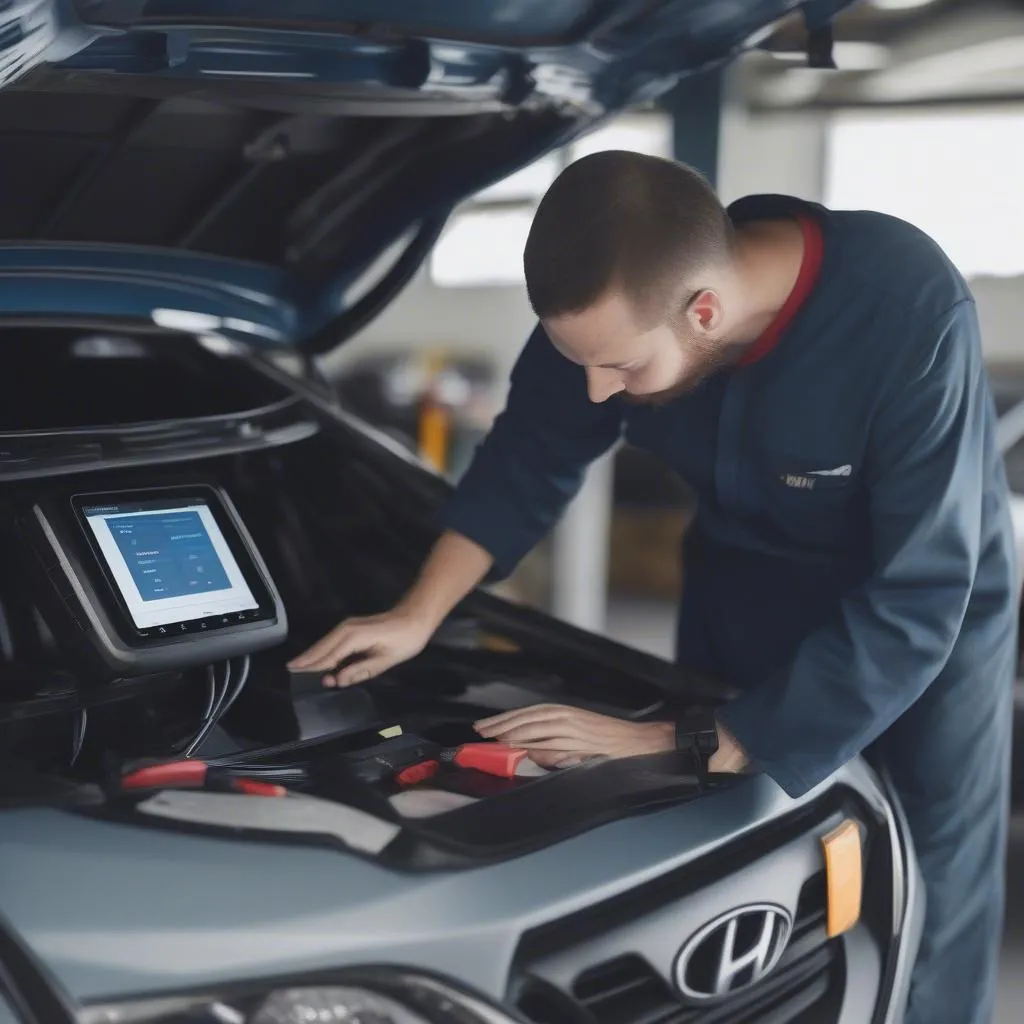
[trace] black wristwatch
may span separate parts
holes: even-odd
[[[694,757],[697,770],[702,779],[706,776],[710,759],[717,752],[719,745],[717,726],[714,714],[709,711],[690,711],[679,716],[675,723],[675,741],[677,750],[690,752]]]

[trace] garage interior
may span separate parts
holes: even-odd
[[[841,14],[835,25],[834,69],[808,67],[803,37],[796,19],[730,68],[685,81],[655,107],[622,114],[562,152],[554,153],[476,196],[456,211],[431,256],[397,302],[323,364],[348,404],[456,480],[501,403],[509,370],[534,323],[522,282],[521,250],[537,201],[563,165],[589,152],[616,147],[675,157],[704,171],[726,202],[753,193],[784,193],[846,209],[874,209],[907,219],[937,238],[968,279],[977,300],[1015,505],[1018,552],[1024,545],[1024,332],[1024,4],[913,0],[872,0]],[[502,593],[661,656],[671,656],[674,595],[681,580],[676,548],[691,508],[686,486],[635,452],[620,450],[598,463],[552,538],[527,559]],[[1012,833],[999,1023],[1020,1020],[1013,1004],[1024,995],[1024,818],[1016,817]]]
[[[0,400],[0,1024],[272,1024],[369,1020],[388,1024],[1011,1024],[1024,1014],[1024,724],[1024,576],[1024,0],[190,0],[0,0]],[[590,162],[600,192],[568,185],[565,216],[531,252],[552,290],[604,254],[626,288],[563,286],[532,345],[513,409],[438,531],[438,512],[503,409],[511,372],[536,324],[524,283],[524,245],[549,187],[578,160],[613,149],[674,159],[700,170],[726,204],[755,195],[732,232],[713,197],[678,166],[614,157]],[[638,329],[652,293],[700,286],[685,306],[693,330]],[[874,216],[809,217],[807,203],[895,215],[932,237],[969,282],[984,344],[959,277],[923,235]],[[1005,759],[1012,730],[1014,803],[1003,893]],[[701,273],[644,256],[703,241]],[[598,460],[557,524],[553,520],[584,459],[625,434]]]

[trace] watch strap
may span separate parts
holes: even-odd
[[[675,741],[677,750],[689,752],[694,756],[698,772],[703,779],[706,775],[709,760],[717,751],[719,745],[717,723],[714,713],[710,711],[689,711],[676,718],[675,725]]]

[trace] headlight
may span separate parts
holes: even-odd
[[[274,992],[252,1018],[252,1024],[340,1024],[424,1024],[424,1018],[409,1012],[386,996],[349,988],[291,989]]]
[[[430,1024],[425,1018],[406,1009],[387,996],[355,988],[340,987],[294,988],[275,991],[263,1000],[213,996],[171,997],[126,1004],[87,1008],[78,1015],[82,1024]]]
[[[513,1019],[501,1010],[433,978],[389,969],[370,969],[331,983],[279,985],[268,992],[267,985],[239,985],[229,992],[168,995],[139,1000],[91,1006],[78,1011],[78,1024],[514,1024]]]

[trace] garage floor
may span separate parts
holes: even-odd
[[[1024,814],[1019,814],[1012,823],[1008,855],[1007,878],[1007,914],[1000,979],[999,1004],[995,1024],[1017,1024],[1021,1019],[1020,1004],[1024,997]]]
[[[1024,812],[1012,822],[1007,865],[1007,915],[1001,971],[998,1009],[994,1024],[1021,1024],[1020,1004],[1024,997]],[[622,601],[611,603],[608,619],[608,636],[664,657],[671,657],[674,616],[674,607],[658,602]]]

